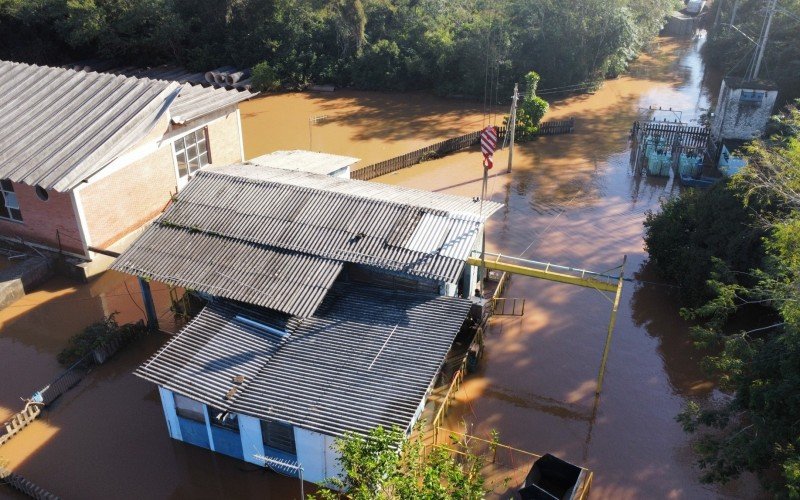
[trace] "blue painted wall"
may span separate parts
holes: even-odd
[[[182,440],[188,443],[210,449],[210,445],[207,427],[206,424],[178,416],[177,418],[180,426]]]
[[[242,440],[240,434],[231,430],[212,425],[211,426],[211,434],[214,444],[215,451],[219,452],[238,459],[244,459],[243,453]]]

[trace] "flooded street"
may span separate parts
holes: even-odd
[[[539,453],[550,452],[595,471],[592,498],[752,498],[759,490],[752,475],[724,487],[700,484],[689,439],[674,419],[689,397],[703,399],[714,397],[713,385],[698,367],[699,354],[688,339],[688,325],[677,315],[678,305],[668,297],[669,284],[661,284],[647,267],[642,235],[645,211],[657,208],[660,199],[678,193],[679,187],[670,180],[640,177],[631,172],[628,134],[633,121],[646,115],[648,106],[680,109],[683,121],[695,124],[708,109],[720,80],[705,74],[698,50],[703,39],[681,42],[662,38],[657,52],[636,62],[630,76],[607,82],[597,93],[554,102],[547,119],[577,118],[574,135],[541,138],[515,149],[513,173],[506,173],[506,152],[497,155],[488,185],[493,200],[508,204],[504,212],[490,220],[487,232],[488,251],[605,272],[620,265],[624,253],[629,257],[625,273],[638,281],[625,284],[601,398],[595,401],[594,392],[613,296],[593,290],[515,275],[504,296],[526,299],[524,317],[496,317],[486,343],[486,356],[480,373],[468,379],[458,396],[459,408],[451,413],[450,425],[459,428],[465,421],[469,432],[486,438],[493,428],[505,444]],[[470,196],[480,195],[481,155],[476,149],[375,179],[379,181]]]
[[[550,452],[596,472],[591,498],[751,498],[759,493],[752,476],[724,487],[700,485],[689,440],[674,419],[688,398],[706,399],[719,396],[697,365],[701,355],[694,350],[668,290],[647,268],[642,236],[644,213],[680,189],[671,181],[635,176],[630,168],[628,134],[633,120],[646,117],[648,106],[673,107],[685,122],[695,123],[711,104],[720,80],[705,73],[698,52],[703,40],[659,39],[653,52],[635,63],[629,75],[606,83],[597,93],[554,101],[546,120],[576,117],[575,134],[542,138],[516,147],[513,172],[506,173],[506,150],[498,154],[488,183],[492,199],[508,205],[489,221],[487,243],[489,251],[602,271],[617,267],[627,254],[626,275],[637,279],[625,285],[601,398],[595,400],[594,388],[613,297],[598,291],[518,276],[513,278],[505,296],[526,298],[525,317],[495,317],[479,373],[468,377],[449,416],[454,429],[464,420],[470,433],[485,437],[495,428],[504,444],[539,453]],[[169,438],[155,387],[133,376],[131,372],[169,338],[158,334],[141,339],[95,370],[27,429],[0,448],[0,463],[64,498],[299,498],[298,482]],[[339,91],[332,93],[274,95],[245,103],[241,106],[247,158],[279,149],[310,149],[362,158],[361,166],[480,128],[487,121],[480,103],[439,99],[424,95]],[[0,419],[22,409],[21,396],[28,396],[62,372],[55,357],[74,333],[116,310],[120,323],[143,318],[138,285],[134,279],[109,271],[84,286],[59,277],[0,312],[0,352],[3,380],[0,389]],[[470,196],[481,194],[481,153],[471,150],[409,168],[375,181]],[[153,289],[163,329],[172,330],[168,290],[156,283]],[[0,498],[12,493],[0,488]]]

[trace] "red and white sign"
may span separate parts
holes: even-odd
[[[496,148],[497,138],[497,132],[494,126],[487,126],[481,133],[481,150],[484,157],[484,164],[487,169],[491,169],[493,166],[493,154]]]

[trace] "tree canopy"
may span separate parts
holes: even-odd
[[[792,106],[773,122],[773,133],[767,141],[757,141],[745,148],[750,164],[731,180],[706,193],[691,190],[664,204],[661,213],[649,215],[646,222],[647,248],[660,273],[677,279],[690,292],[685,298],[690,307],[682,311],[685,316],[699,323],[691,331],[697,345],[715,352],[704,359],[704,366],[719,377],[721,388],[732,395],[709,405],[690,403],[678,419],[687,431],[700,433],[695,445],[705,482],[724,482],[746,471],[756,472],[770,490],[782,497],[800,498],[800,111]]]
[[[493,0],[159,0],[0,0],[0,58],[30,62],[61,64],[85,58],[114,58],[125,64],[149,66],[170,62],[201,71],[229,64],[251,67],[265,61],[283,86],[294,87],[311,81],[371,89],[429,89],[441,94],[483,97],[487,79],[495,82],[495,94],[507,100],[513,85],[534,67],[541,73],[543,86],[554,87],[590,82],[618,74],[661,27],[665,16],[675,5],[674,0]]]

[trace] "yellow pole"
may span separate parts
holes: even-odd
[[[615,323],[622,292],[623,284],[624,267],[628,256],[624,256],[620,270],[616,292],[608,328],[607,336],[603,352],[596,388],[596,394],[600,394],[602,388],[605,370]]]

